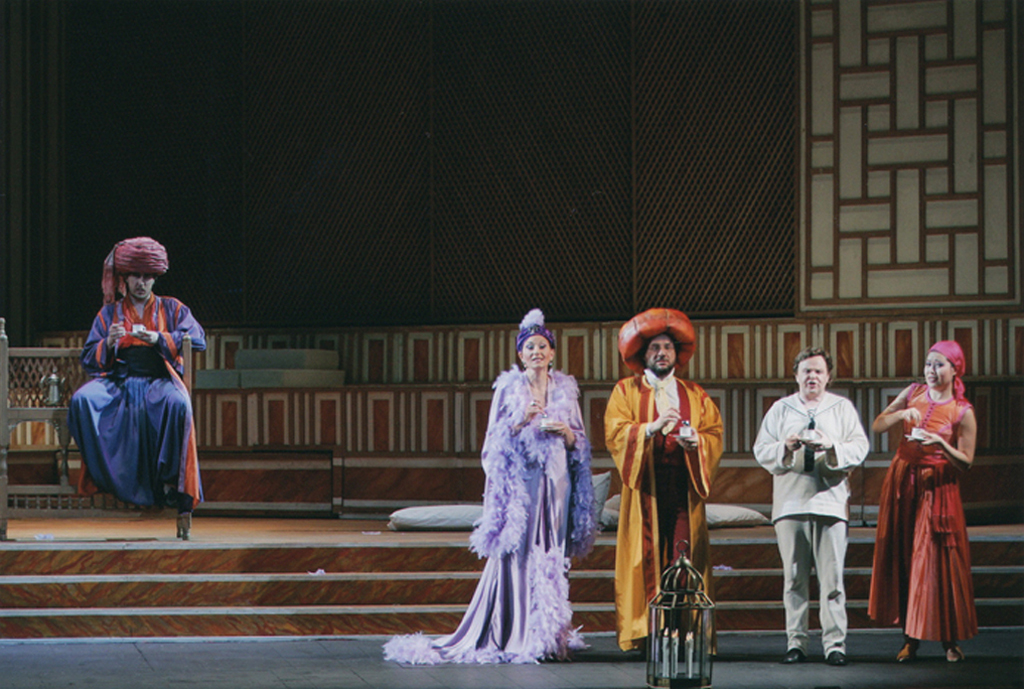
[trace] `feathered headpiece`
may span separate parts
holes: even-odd
[[[524,344],[528,338],[534,335],[541,335],[547,339],[553,349],[556,347],[555,338],[552,332],[545,327],[545,320],[543,312],[539,309],[535,308],[528,312],[520,324],[520,330],[516,339],[516,347],[517,351],[521,351]]]

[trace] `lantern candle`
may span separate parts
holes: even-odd
[[[673,629],[671,643],[670,670],[669,677],[674,678],[678,675],[679,667],[679,632]]]
[[[694,677],[693,672],[694,648],[694,638],[692,630],[691,632],[687,632],[685,640],[686,666],[686,677],[691,680]]]
[[[662,677],[669,677],[669,659],[670,655],[669,650],[669,631],[666,629],[661,641],[661,655]]]

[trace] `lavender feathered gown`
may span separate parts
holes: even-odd
[[[475,593],[456,632],[433,640],[421,634],[394,637],[384,647],[385,659],[416,664],[459,663],[532,663],[548,657],[566,658],[570,649],[583,647],[582,638],[572,626],[568,582],[569,557],[588,554],[597,531],[590,463],[590,450],[579,409],[577,384],[572,377],[555,371],[549,373],[547,417],[567,423],[576,435],[575,449],[567,453],[561,436],[539,430],[539,417],[513,437],[512,428],[522,418],[531,399],[526,374],[514,368],[496,379],[482,461],[486,476],[483,514],[470,539],[471,549],[488,560]]]

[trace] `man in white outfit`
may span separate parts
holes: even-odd
[[[816,569],[820,592],[820,616],[824,655],[829,665],[840,666],[847,664],[845,641],[847,630],[846,601],[843,574],[848,532],[848,472],[863,463],[870,446],[856,409],[848,399],[826,391],[832,372],[832,357],[822,348],[806,348],[796,356],[793,367],[799,391],[776,402],[765,415],[754,446],[755,459],[773,475],[773,506],[772,515],[784,571],[784,594],[788,647],[782,663],[805,662],[808,653],[809,577],[812,566]]]

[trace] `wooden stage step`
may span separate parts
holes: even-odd
[[[0,545],[0,633],[4,638],[373,635],[413,632],[442,633],[454,629],[474,591],[483,562],[467,549],[468,533],[391,533],[381,521],[197,518],[189,543],[173,539],[173,514],[168,519],[142,516],[90,519],[12,520],[11,540]],[[771,527],[712,530],[712,555],[716,569],[717,626],[724,630],[777,630],[783,627],[781,564]],[[1024,625],[1024,526],[971,527],[973,572],[980,624],[987,627]],[[575,564],[570,575],[575,624],[590,632],[614,630],[614,533],[602,534],[591,556]],[[850,627],[874,627],[866,613],[874,530],[854,527],[851,532],[846,574]]]

